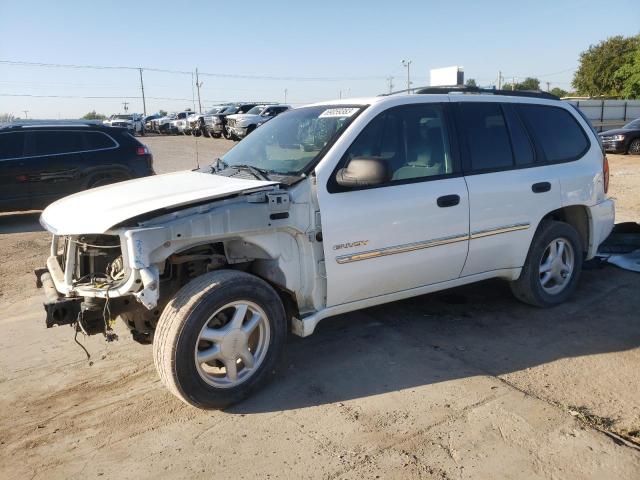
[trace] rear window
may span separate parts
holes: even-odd
[[[517,108],[529,130],[533,134],[535,141],[544,153],[547,161],[552,162],[570,161],[579,158],[589,147],[588,138],[574,117],[566,109],[550,106],[527,104],[519,104]]]
[[[24,142],[24,132],[11,132],[9,133],[0,133],[0,160],[22,157]]]
[[[463,102],[461,106],[462,122],[468,144],[472,170],[477,171],[512,167],[514,163],[508,129],[499,103]]]

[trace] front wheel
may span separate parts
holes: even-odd
[[[634,139],[630,144],[628,150],[628,154],[635,155],[640,155],[640,138],[636,139]]]
[[[575,291],[582,267],[583,252],[579,235],[571,225],[558,221],[543,221],[534,237],[519,279],[511,283],[511,290],[516,297],[523,302],[539,307],[550,307],[566,301]]]
[[[278,295],[271,286],[261,279],[247,273],[230,270],[218,270],[198,277],[185,285],[167,305],[158,321],[153,346],[155,365],[163,383],[172,393],[186,403],[201,408],[223,408],[240,401],[274,375],[285,345],[287,322],[283,305]]]

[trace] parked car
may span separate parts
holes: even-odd
[[[606,152],[640,155],[640,118],[630,122],[621,128],[606,131],[599,134]]]
[[[229,115],[241,113],[246,113],[257,105],[256,103],[242,103],[240,104],[230,105],[220,112],[215,114],[205,116],[204,119],[205,123],[205,127],[212,137],[217,138],[223,136],[227,139],[231,139],[231,135],[226,127],[226,117]]]
[[[154,128],[153,121],[158,119],[161,118],[161,114],[155,114],[144,117],[144,125],[145,131],[150,132],[154,131]]]
[[[152,155],[149,150],[126,130],[99,125],[67,122],[47,124],[13,124],[0,128],[0,211],[39,210],[58,199],[79,191],[128,179],[153,175]]]
[[[576,109],[549,94],[475,89],[427,88],[410,95],[401,94],[320,103],[291,110],[266,123],[208,167],[112,185],[59,200],[42,212],[41,224],[54,235],[46,269],[36,272],[46,295],[47,326],[70,323],[87,332],[111,335],[110,321],[119,315],[138,341],[153,342],[154,362],[164,385],[185,403],[204,408],[220,408],[241,400],[277,371],[288,330],[304,338],[312,333],[322,318],[492,278],[505,279],[518,300],[541,308],[565,302],[575,291],[584,259],[591,259],[614,225],[614,202],[607,197],[608,165],[594,130]]]
[[[219,113],[229,105],[222,105],[220,106],[215,106],[204,113],[194,113],[188,116],[187,120],[188,120],[191,132],[196,136],[204,135],[206,137],[210,137],[209,131],[205,127],[205,117],[213,115]]]
[[[134,134],[144,135],[144,123],[141,116],[137,114],[119,114],[117,115],[112,115],[107,119],[103,121],[103,124],[107,126],[125,128],[131,133]]]
[[[174,117],[170,120],[169,125],[168,133],[176,135],[181,134],[190,134],[191,132],[188,125],[187,117],[193,113],[190,109],[185,111],[176,113]]]
[[[238,140],[243,138],[255,130],[259,126],[274,118],[281,113],[290,109],[291,107],[287,105],[260,105],[254,107],[245,114],[233,114],[227,116],[227,127],[232,139]]]

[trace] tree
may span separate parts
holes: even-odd
[[[550,90],[550,93],[560,98],[568,96],[569,92],[558,87],[555,87]]]
[[[96,113],[95,109],[94,111],[89,112],[82,117],[82,119],[87,120],[103,120],[107,118],[105,115]]]
[[[621,90],[621,96],[628,99],[631,98],[640,98],[640,44],[635,50],[629,62],[625,64],[616,71],[613,78],[622,82],[623,86]]]
[[[163,117],[166,116],[167,116],[168,112],[164,110],[160,110],[159,109],[158,114]]]
[[[633,37],[614,36],[609,38],[596,45],[592,45],[580,55],[580,64],[574,75],[572,83],[578,94],[590,96],[621,96],[628,77],[633,77],[633,70],[624,69],[622,73],[618,74],[619,70],[627,64],[633,64],[634,54],[640,46],[640,34]]]
[[[526,77],[524,81],[515,84],[515,88],[513,88],[513,84],[505,83],[502,87],[503,90],[540,90],[540,81],[536,78],[530,77]]]
[[[477,85],[475,79],[471,78],[465,82],[465,85],[468,87],[477,87]]]

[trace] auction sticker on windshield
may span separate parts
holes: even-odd
[[[330,108],[321,113],[318,118],[339,117],[350,117],[356,113],[360,108]]]

